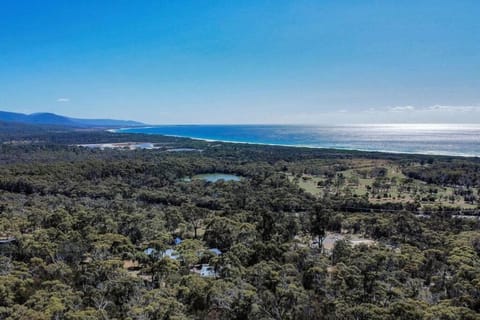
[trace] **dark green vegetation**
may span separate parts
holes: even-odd
[[[20,128],[12,134],[11,128],[0,134],[0,319],[356,319],[480,319],[480,224],[477,216],[480,163],[477,159],[393,155],[356,152],[212,143],[162,137],[67,131],[59,128]],[[93,150],[73,146],[80,143],[119,142],[123,141],[151,141],[163,146],[160,150]],[[200,180],[182,181],[183,177],[209,172],[228,173],[246,177],[240,181],[210,183]],[[217,277],[204,277],[190,271],[193,265],[208,264],[216,270]],[[160,253],[174,247],[181,259],[145,254],[146,247]],[[323,248],[322,241],[335,233],[345,235],[331,248]],[[176,147],[201,148],[204,152],[167,152],[163,150]],[[308,193],[302,183],[316,178],[317,186]],[[350,242],[348,237],[361,237],[374,240],[368,244]],[[448,192],[455,193],[453,201],[443,198]],[[224,253],[216,256],[208,248],[217,248]],[[175,237],[182,237],[183,243],[174,246]]]

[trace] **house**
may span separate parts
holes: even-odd
[[[0,254],[4,254],[8,255],[14,252],[17,242],[16,238],[12,237],[0,237]]]
[[[217,255],[217,256],[222,254],[222,251],[217,248],[210,248],[209,251],[216,255]]]
[[[149,248],[151,247],[148,248],[143,251],[146,255],[150,256],[155,254],[156,252],[157,251],[153,248]]]
[[[176,250],[172,249],[168,249],[164,251],[159,254],[156,249],[149,247],[143,251],[146,255],[151,256],[158,259],[161,258],[167,257],[174,260],[178,260],[180,257],[179,253]]]
[[[214,267],[208,264],[202,264],[200,265],[195,265],[190,271],[194,273],[198,274],[203,277],[218,277],[218,273],[216,272]]]
[[[14,244],[12,243],[16,242],[16,238],[12,237],[0,237],[0,245]]]
[[[214,267],[207,264],[202,264],[202,267],[200,271],[200,275],[204,277],[215,277],[217,276],[217,272],[215,271]]]
[[[161,258],[167,257],[174,260],[178,260],[180,257],[179,253],[175,250],[171,249],[168,249],[164,251],[161,256],[163,257]]]

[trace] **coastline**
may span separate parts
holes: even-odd
[[[156,135],[169,137],[190,139],[199,141],[228,143],[265,146],[289,147],[296,148],[318,149],[346,151],[353,151],[375,153],[400,154],[411,155],[434,156],[456,157],[469,158],[480,158],[480,154],[476,154],[453,152],[435,151],[421,152],[411,151],[413,152],[379,149],[373,149],[351,148],[345,147],[325,146],[311,145],[291,144],[271,143],[252,141],[246,141],[206,138],[183,135],[167,134],[143,132],[127,132],[127,130],[150,129],[155,127],[153,126],[147,126],[149,127],[125,128],[110,129],[105,130],[112,133],[127,134],[135,134]]]

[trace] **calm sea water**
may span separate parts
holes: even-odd
[[[326,148],[403,153],[467,156],[480,156],[480,125],[438,124],[386,124],[382,125],[321,126],[279,125],[165,125],[152,127],[120,129],[116,132],[154,134],[193,138],[197,139],[233,142]]]

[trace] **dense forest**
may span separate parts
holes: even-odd
[[[480,163],[478,159],[232,144],[156,136],[121,134],[88,130],[76,131],[59,128],[12,127],[0,125],[0,319],[136,319],[343,319],[360,320],[383,319],[428,319],[433,320],[480,319],[480,226],[479,213]],[[150,149],[104,148],[78,145],[147,141],[156,147]],[[203,178],[228,173],[238,179]]]

